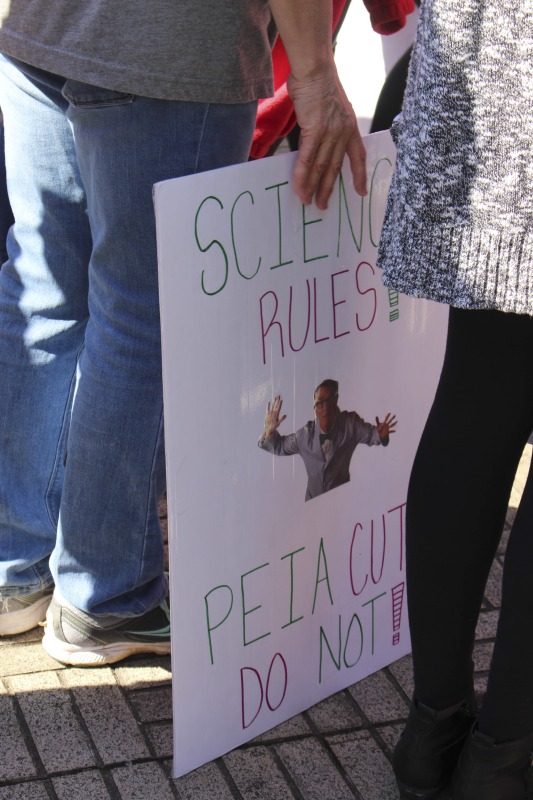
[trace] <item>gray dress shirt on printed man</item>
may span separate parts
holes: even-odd
[[[299,430],[284,437],[276,431],[267,439],[260,438],[258,442],[259,447],[276,455],[301,455],[307,471],[308,481],[305,499],[307,501],[343,484],[350,481],[350,462],[356,446],[361,443],[369,446],[382,444],[375,425],[365,422],[356,412],[340,411],[337,416],[331,432],[332,436],[325,455],[320,439],[320,427],[316,419],[309,422]]]

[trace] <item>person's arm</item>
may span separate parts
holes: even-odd
[[[331,0],[270,0],[270,7],[290,62],[291,72],[287,82],[288,92],[293,102],[298,123],[301,129],[299,149],[294,172],[295,190],[303,203],[308,204],[314,199],[320,209],[326,208],[336,179],[341,169],[345,154],[349,156],[355,189],[361,195],[366,195],[366,155],[354,113],[340,82],[334,60],[331,37],[332,24],[331,20],[332,10]]]
[[[276,455],[294,455],[299,452],[298,441],[298,434],[294,433],[287,436],[281,436],[277,430],[281,423],[286,419],[286,415],[280,416],[282,404],[282,399],[280,395],[277,395],[272,402],[268,402],[265,418],[264,431],[258,442],[258,446],[263,449]]]

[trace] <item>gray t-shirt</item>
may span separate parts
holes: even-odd
[[[267,0],[53,0],[0,0],[0,51],[24,62],[65,77],[119,91],[161,99],[222,103],[246,102],[271,95],[273,90],[270,51],[275,32]]]

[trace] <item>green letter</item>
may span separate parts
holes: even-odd
[[[341,665],[341,617],[339,614],[338,646],[338,657],[335,658],[325,633],[322,627],[320,627],[320,644],[319,667],[319,683],[321,683],[322,675],[322,655],[323,651],[322,642],[325,641],[327,647],[332,660],[339,672]]]
[[[269,565],[268,562],[248,572],[241,575],[241,586],[242,604],[243,626],[243,645],[246,646],[270,635],[270,632],[261,635],[250,641],[246,641],[245,618],[248,615],[261,608],[263,606],[258,605],[251,609],[246,610],[245,606],[244,585],[244,577]]]
[[[293,614],[293,599],[294,579],[293,560],[293,556],[297,553],[302,551],[306,548],[302,547],[297,550],[290,553],[282,557],[281,560],[283,560],[290,557],[290,621],[281,627],[282,629],[287,627],[292,624],[303,619],[303,616],[298,617],[297,619],[293,619],[292,612]]]
[[[360,216],[360,222],[359,241],[357,241],[352,225],[348,205],[342,174],[341,172],[339,175],[339,206],[338,229],[338,239],[337,256],[339,258],[341,237],[342,217],[342,209],[344,205],[353,241],[358,252],[362,251],[361,250],[363,234],[363,213],[364,199],[363,197],[359,198],[361,211]]]
[[[278,257],[279,263],[271,267],[271,269],[275,269],[285,265],[293,263],[292,259],[288,261],[284,261],[282,255],[282,219],[279,187],[288,185],[288,180],[279,184],[265,187],[265,191],[272,189],[277,189],[277,198],[278,220],[278,249],[279,253]]]
[[[308,263],[312,261],[321,259],[328,258],[328,255],[321,255],[307,258],[306,239],[306,227],[320,222],[322,221],[322,218],[306,221],[306,206],[302,205],[303,236],[303,242],[304,262]]]
[[[372,608],[371,616],[371,620],[372,642],[371,650],[372,656],[374,653],[374,624],[375,620],[374,613],[374,602],[381,597],[385,596],[386,593],[384,592],[363,604],[363,607],[370,604]]]
[[[221,626],[228,617],[232,609],[233,603],[233,593],[229,585],[221,585],[213,588],[204,598],[205,605],[206,609],[207,627],[210,655],[211,664],[215,663],[214,662],[211,632]],[[212,593],[220,589],[227,589],[230,594],[230,603],[228,611],[222,619],[215,625],[211,626],[210,621],[209,604],[208,599]]]
[[[236,250],[234,232],[234,213],[238,200],[245,195],[248,195],[251,199],[252,205],[254,205],[254,198],[250,191],[243,191],[236,199],[233,205],[231,213],[231,232],[233,249],[237,271],[244,278],[248,280],[252,279],[258,273],[261,263],[261,256],[259,259],[257,267],[255,271],[252,275],[245,275],[240,269]]]
[[[202,290],[208,295],[214,295],[221,291],[225,287],[228,276],[228,260],[227,255],[221,243],[217,239],[213,240],[205,247],[201,246],[198,236],[198,218],[203,205],[209,200],[214,200],[223,210],[223,204],[219,199],[213,196],[209,196],[202,201],[196,213],[195,220],[195,237],[197,245],[201,252],[207,252],[212,246],[217,245],[223,253],[225,267],[224,270],[224,278],[219,288],[212,291],[206,289],[204,280],[205,270],[202,271],[201,284]]]
[[[344,645],[343,657],[344,663],[346,667],[350,668],[356,665],[360,659],[363,651],[363,631],[361,623],[358,614],[354,613],[350,622],[346,635],[345,646]],[[350,636],[352,626],[355,620],[356,620],[359,627],[360,635],[360,651],[358,656],[353,663],[349,664],[347,660],[346,653]]]
[[[333,605],[333,600],[329,581],[326,557],[325,554],[323,539],[321,538],[319,547],[319,551],[317,563],[317,569],[315,585],[315,591],[312,612],[314,614],[316,599],[318,584],[323,581],[326,581],[331,605]],[[319,579],[320,567],[321,559],[324,562],[325,576]]]

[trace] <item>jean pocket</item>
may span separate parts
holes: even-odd
[[[131,104],[134,98],[133,94],[107,89],[71,79],[67,79],[63,87],[62,92],[63,97],[73,106],[79,108],[91,108],[106,107],[116,105],[124,105]]]

